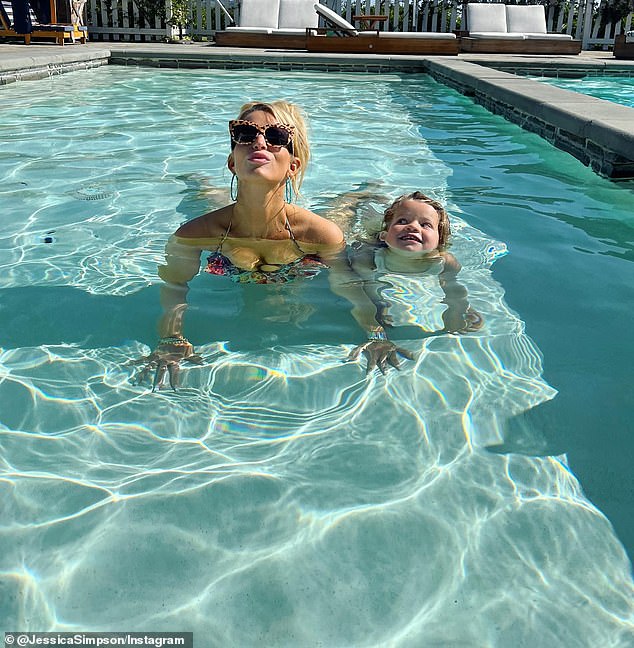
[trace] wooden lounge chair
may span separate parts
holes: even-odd
[[[616,36],[613,52],[615,58],[620,59],[627,59],[634,60],[634,31],[629,31],[623,34]]]
[[[40,22],[30,6],[27,0],[23,0],[18,4],[21,15],[14,20],[13,3],[9,0],[0,0],[0,38],[17,38],[23,40],[28,46],[33,38],[52,39],[60,45],[64,45],[67,41],[71,43],[81,42],[83,45],[87,40],[87,27],[77,24],[62,24],[56,22],[56,15],[55,0],[51,0],[50,22]]]
[[[443,55],[456,55],[459,51],[459,42],[454,33],[420,32],[391,32],[375,30],[369,31],[357,31],[353,25],[325,6],[318,3],[313,8],[331,28],[312,28],[308,30],[306,46],[309,52],[336,53],[414,54]]]
[[[268,47],[286,49],[306,49],[306,28],[318,26],[318,17],[314,7],[314,0],[240,0],[239,25],[228,27],[224,30],[215,33],[215,43],[219,46],[248,47]]]
[[[468,3],[466,12],[468,32],[461,33],[461,48],[462,52],[486,53],[547,54],[551,55],[564,54],[580,54],[582,41],[573,39],[570,34],[547,33],[544,5],[508,5],[493,3]]]

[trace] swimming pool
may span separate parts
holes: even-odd
[[[634,77],[618,76],[589,76],[578,79],[545,77],[530,77],[534,80],[551,84],[560,88],[577,92],[597,98],[606,100],[634,108]]]
[[[630,399],[627,336],[632,280],[632,189],[601,179],[578,162],[424,76],[124,70],[113,67],[40,82],[3,88],[0,170],[3,218],[0,222],[1,277],[0,436],[4,503],[0,561],[6,595],[0,601],[1,629],[194,630],[196,646],[292,645],[625,645],[631,635],[631,580],[623,543],[632,540],[627,495]],[[390,197],[421,187],[448,202],[457,229],[453,251],[465,267],[461,276],[488,325],[480,334],[408,342],[420,355],[401,372],[365,379],[361,366],[341,362],[360,334],[322,278],[289,288],[240,286],[202,275],[192,281],[186,331],[208,362],[185,372],[182,391],[156,394],[130,384],[127,362],[152,348],[159,309],[156,271],[167,236],[183,221],[209,208],[209,187],[228,186],[226,123],[244,99],[294,98],[310,114],[314,160],[303,190],[307,203],[325,214],[337,195],[370,185]]]

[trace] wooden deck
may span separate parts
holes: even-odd
[[[215,33],[215,44],[220,47],[228,47],[278,49],[291,49],[306,50],[306,33],[292,34],[275,33],[269,34],[252,32],[230,31],[219,31]]]
[[[306,47],[309,52],[320,53],[347,53],[370,54],[433,55],[458,55],[460,47],[458,38],[434,38],[390,36],[389,32],[373,33],[364,32],[356,36],[329,36],[324,34],[308,33]]]
[[[474,38],[463,35],[460,39],[460,47],[462,52],[488,54],[527,54],[550,55],[575,55],[581,53],[582,41],[574,40],[540,38],[530,39]]]

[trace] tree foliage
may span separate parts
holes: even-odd
[[[610,23],[616,23],[625,18],[631,13],[634,12],[634,0],[603,0],[599,9],[601,20],[603,25]]]
[[[169,16],[165,0],[133,0],[139,9],[139,13],[145,20],[152,21],[158,18],[169,24],[177,26],[182,33],[183,26],[187,25],[189,4],[188,0],[172,0],[170,14]]]

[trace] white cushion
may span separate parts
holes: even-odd
[[[306,31],[304,27],[303,29],[297,28],[280,28],[276,29],[270,30],[272,34],[293,36],[298,35],[305,35]]]
[[[531,34],[539,33],[546,34],[547,32],[544,5],[506,5],[506,11],[507,31],[510,32],[533,33]]]
[[[280,0],[279,10],[278,27],[281,29],[293,28],[291,29],[304,29],[308,27],[318,27],[318,15],[315,10],[314,5],[314,0]]]
[[[383,31],[378,33],[380,38],[393,38],[395,39],[404,38],[420,40],[456,40],[456,35],[452,33],[426,32],[385,32]]]
[[[521,33],[497,32],[473,32],[469,31],[469,37],[476,38],[496,39],[501,40],[507,39],[508,40],[524,40],[525,36]]]
[[[470,32],[494,32],[503,33],[508,31],[505,5],[501,4],[485,4],[467,3],[467,28]]]
[[[314,6],[315,11],[327,21],[338,27],[350,35],[357,35],[358,33],[354,26],[329,8],[319,3],[315,3]]]
[[[634,43],[634,31],[629,31],[625,33],[625,42],[628,43]]]
[[[549,33],[525,33],[524,36],[528,39],[556,40],[573,40],[572,36],[567,34]]]
[[[278,28],[278,17],[280,0],[242,0],[240,11],[240,27],[273,28]]]
[[[245,27],[231,26],[226,28],[226,31],[260,34],[270,34],[274,31],[273,28],[253,27]]]

